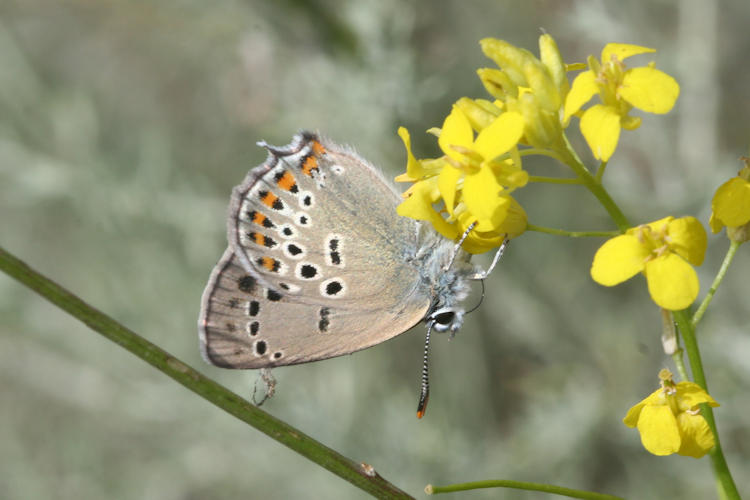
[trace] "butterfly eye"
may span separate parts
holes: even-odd
[[[446,326],[450,325],[453,320],[455,316],[455,311],[447,311],[438,314],[433,317],[435,323],[441,325]]]
[[[439,312],[433,313],[429,319],[432,323],[435,330],[439,332],[444,332],[450,329],[453,329],[453,325],[455,321],[456,317],[455,311],[448,309]]]
[[[427,319],[427,323],[433,327],[438,332],[450,331],[452,335],[459,329],[463,321],[463,311],[445,307],[432,312]]]

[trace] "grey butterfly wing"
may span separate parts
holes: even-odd
[[[288,148],[269,148],[269,160],[249,173],[245,181],[233,191],[228,228],[230,245],[212,274],[204,294],[199,325],[203,356],[215,365],[238,368],[257,368],[307,362],[345,354],[369,347],[406,331],[424,317],[431,300],[421,280],[419,270],[410,263],[416,250],[417,222],[397,216],[395,208],[400,198],[376,170],[348,150],[308,134],[300,134]]]

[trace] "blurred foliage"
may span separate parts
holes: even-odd
[[[540,28],[554,35],[567,61],[583,61],[610,40],[656,47],[658,64],[683,85],[676,110],[664,117],[647,117],[642,128],[625,138],[607,171],[610,191],[634,222],[691,214],[707,223],[713,190],[739,169],[737,157],[748,153],[750,102],[748,91],[750,40],[745,34],[750,5],[742,0],[628,3],[594,1],[367,1],[197,2],[3,0],[0,4],[0,243],[105,312],[240,393],[249,395],[257,374],[209,368],[199,359],[195,324],[203,285],[226,244],[224,218],[231,187],[266,156],[255,141],[285,144],[299,128],[319,130],[338,142],[354,144],[363,155],[393,174],[402,171],[406,157],[395,131],[400,124],[413,130],[415,151],[425,157],[437,153],[432,139],[418,132],[440,124],[452,101],[463,95],[483,96],[475,69],[486,64],[476,41],[492,35],[535,51]],[[659,346],[660,316],[639,279],[612,290],[593,284],[587,272],[599,240],[572,240],[531,233],[515,241],[488,282],[485,300],[452,343],[438,336],[433,345],[432,396],[428,416],[415,419],[423,328],[353,356],[277,370],[278,392],[266,409],[351,458],[372,464],[381,475],[417,495],[426,484],[502,478],[554,483],[637,498],[709,498],[715,495],[709,461],[649,455],[621,420],[629,407],[656,388],[658,369],[670,364]],[[362,493],[202,401],[7,278],[0,278],[0,443],[0,498],[355,498]],[[741,491],[750,491],[750,433],[745,416],[750,413],[746,281],[750,265],[743,248],[702,325],[700,341],[724,448]],[[560,188],[533,186],[520,199],[533,223],[572,229],[613,229],[595,201],[571,185],[569,197],[559,198]],[[704,293],[729,243],[721,236],[709,239],[709,257],[699,271]],[[480,491],[475,498],[540,498],[533,493]],[[547,163],[528,167],[538,175],[553,175],[557,168]]]

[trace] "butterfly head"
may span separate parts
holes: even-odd
[[[434,311],[427,316],[426,321],[431,328],[438,332],[443,332],[450,331],[453,336],[460,328],[463,322],[464,310],[452,307],[443,307]]]

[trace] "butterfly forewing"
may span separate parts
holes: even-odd
[[[419,271],[409,263],[416,248],[417,222],[397,216],[395,208],[400,198],[375,169],[347,150],[309,134],[299,134],[287,148],[269,148],[269,160],[249,173],[245,181],[233,191],[228,228],[229,247],[214,271],[204,293],[200,322],[203,356],[216,365],[239,368],[254,368],[299,363],[345,354],[377,344],[410,328],[423,317],[431,302],[420,281]]]

